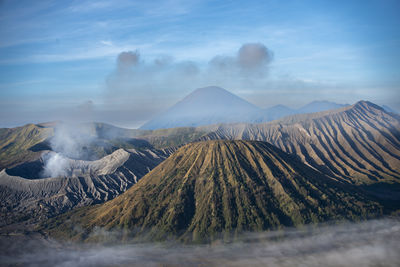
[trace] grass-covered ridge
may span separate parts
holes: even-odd
[[[102,123],[96,123],[78,124],[70,125],[71,129],[82,127],[83,131],[91,136],[90,143],[85,144],[85,149],[89,151],[93,158],[88,158],[89,160],[98,159],[107,155],[121,148],[126,149],[144,149],[148,148],[163,149],[175,148],[197,139],[209,132],[202,128],[186,127],[169,129],[149,130],[125,129]],[[28,124],[20,127],[12,128],[0,128],[0,169],[12,167],[27,161],[31,161],[37,159],[41,155],[40,151],[47,150],[52,150],[51,139],[54,135],[60,122],[36,124]]]
[[[28,149],[41,142],[42,142],[53,134],[53,128],[47,128],[32,124],[28,124],[22,127],[10,128],[0,128],[0,170],[5,167],[16,165],[22,162],[30,160],[36,158],[39,154]]]
[[[265,142],[247,141],[203,141],[189,144],[181,148],[139,181],[136,185],[115,199],[104,204],[86,208],[64,215],[44,224],[44,229],[56,236],[78,239],[96,240],[97,229],[120,232],[126,238],[144,236],[153,240],[163,240],[172,237],[191,242],[211,241],[225,235],[230,237],[244,231],[256,231],[321,222],[331,220],[358,220],[373,217],[383,213],[380,205],[366,197],[353,186],[335,181],[308,167],[294,157]]]

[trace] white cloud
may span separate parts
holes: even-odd
[[[111,41],[101,40],[100,43],[106,46],[112,46],[113,44]]]

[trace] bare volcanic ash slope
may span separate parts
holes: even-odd
[[[181,148],[146,175],[134,186],[118,197],[106,203],[70,212],[49,221],[42,226],[53,236],[67,238],[91,240],[98,240],[102,238],[101,233],[117,233],[122,234],[117,238],[128,238],[135,237],[156,240],[165,240],[171,237],[187,241],[209,241],[222,237],[227,238],[244,231],[257,231],[334,220],[357,220],[373,217],[382,213],[380,205],[368,199],[353,186],[345,183],[335,181],[307,166],[294,157],[265,142],[247,141],[203,141],[189,144]]]
[[[267,141],[286,152],[297,155],[304,163],[332,177],[357,184],[370,184],[379,182],[400,183],[400,116],[387,112],[382,108],[370,102],[360,101],[354,105],[331,111],[290,116],[270,123],[258,124],[234,124],[222,125],[212,132],[201,138],[201,140],[214,140],[218,139],[239,140],[252,140]]]
[[[65,169],[63,174],[57,177],[41,178],[41,173],[45,167],[42,159],[24,163],[12,168],[0,171],[0,207],[1,211],[0,226],[28,220],[33,221],[47,218],[64,212],[76,207],[99,203],[112,199],[125,191],[138,181],[139,179],[164,160],[173,151],[149,149],[140,150],[132,149],[118,149],[111,154],[94,161],[76,160],[65,158],[63,163]],[[48,151],[47,154],[58,155],[57,153]]]

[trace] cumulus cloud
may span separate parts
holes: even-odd
[[[250,69],[259,68],[264,66],[268,63],[272,61],[272,52],[264,45],[260,43],[247,43],[249,44],[245,44],[239,49],[237,57],[238,57],[238,62],[241,68]]]
[[[113,102],[117,99],[122,95],[122,99],[126,98],[129,93],[134,93],[134,77],[135,73],[132,67],[139,65],[139,52],[127,51],[129,52],[123,52],[118,55],[116,62],[116,66],[114,72],[110,74],[106,81],[107,92],[106,93],[106,100]]]
[[[216,85],[227,89],[233,92],[240,89],[255,86],[261,87],[266,84],[273,52],[261,43],[247,43],[238,48],[236,52],[230,55],[217,55],[210,58],[208,62],[199,63],[190,60],[176,61],[171,55],[165,54],[150,58],[138,51],[123,51],[117,57],[114,69],[106,78],[104,96],[105,109],[119,114],[129,112],[129,117],[132,123],[138,126],[171,106],[195,89],[212,85]],[[120,120],[120,116],[114,120]]]
[[[209,61],[209,66],[215,71],[228,72],[233,72],[240,77],[242,75],[261,74],[265,77],[268,73],[268,66],[271,62],[273,58],[273,52],[264,45],[260,43],[246,43],[241,46],[236,55],[232,56],[226,56],[218,55]]]
[[[123,52],[118,55],[117,60],[117,70],[121,72],[127,71],[128,70],[139,63],[140,55],[138,51],[126,51],[128,52]]]
[[[177,65],[179,71],[184,75],[186,75],[182,77],[189,76],[195,76],[199,74],[200,73],[200,69],[197,65],[197,64],[191,61],[185,61],[187,62],[183,62]]]
[[[209,65],[212,67],[213,67],[220,71],[226,71],[230,69],[231,67],[236,65],[235,57],[217,55],[219,56],[216,56],[209,61]]]
[[[155,59],[154,60],[154,65],[159,67],[163,67],[167,66],[173,62],[173,58],[170,56],[166,55],[162,55],[160,56]]]
[[[106,101],[110,103],[135,106],[138,110],[142,108],[143,100],[143,96],[151,96],[155,107],[160,105],[155,95],[160,95],[162,101],[165,101],[165,89],[168,89],[168,93],[174,95],[175,91],[180,94],[174,102],[178,100],[184,96],[183,92],[187,93],[197,88],[212,85],[217,85],[232,90],[231,86],[241,84],[245,78],[246,82],[257,83],[263,83],[268,73],[269,63],[273,60],[272,51],[264,45],[260,43],[247,43],[238,48],[238,51],[232,55],[217,55],[209,60],[208,64],[202,64],[191,61],[174,61],[173,57],[168,55],[163,55],[159,56],[154,59],[146,61],[138,51],[125,51],[120,53],[117,58],[115,69],[106,79]]]

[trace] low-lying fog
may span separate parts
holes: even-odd
[[[352,224],[348,223],[336,225],[313,227],[305,227],[301,229],[291,229],[284,231],[278,231],[258,233],[251,233],[243,235],[238,242],[228,244],[198,245],[184,245],[175,243],[159,244],[131,244],[99,245],[77,244],[63,244],[52,240],[32,239],[27,242],[10,237],[2,238],[0,248],[0,263],[5,265],[30,266],[400,266],[400,221],[396,219],[384,219]]]

